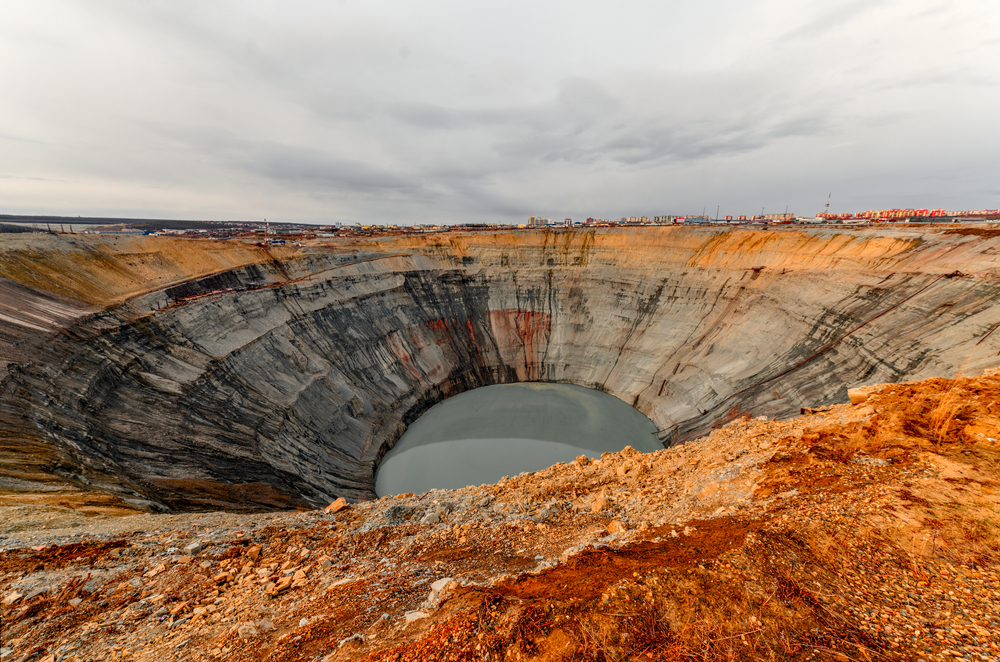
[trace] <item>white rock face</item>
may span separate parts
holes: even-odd
[[[406,624],[429,617],[429,614],[423,611],[419,610],[411,610],[404,613],[404,619]]]
[[[847,401],[846,386],[974,372],[994,366],[1000,346],[1000,307],[993,305],[1000,265],[1000,238],[922,230],[652,228],[604,231],[476,233],[355,243],[346,251],[308,250],[277,265],[240,266],[196,281],[150,290],[122,305],[84,316],[66,302],[40,325],[57,331],[24,335],[11,345],[0,420],[8,429],[49,447],[59,473],[161,507],[279,507],[299,503],[322,507],[338,496],[372,499],[374,467],[405,427],[433,404],[472,387],[519,381],[558,381],[605,390],[651,417],[666,444],[692,439],[743,412],[767,416],[796,415],[800,407]]]
[[[421,606],[421,610],[434,610],[439,606],[443,593],[448,586],[455,581],[450,577],[446,577],[438,580],[431,584],[431,590],[427,598]]]
[[[433,511],[429,511],[420,519],[420,524],[435,524],[440,522],[440,517],[437,513]]]

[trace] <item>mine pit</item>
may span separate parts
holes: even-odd
[[[124,506],[157,511],[319,507],[341,496],[351,502],[377,498],[377,467],[399,438],[433,406],[466,391],[499,384],[556,383],[595,389],[616,398],[653,422],[657,448],[693,440],[742,415],[790,418],[802,409],[846,402],[848,386],[948,375],[990,367],[998,351],[1000,310],[993,305],[997,239],[937,228],[810,228],[740,229],[661,227],[605,230],[472,233],[343,241],[330,239],[278,246],[168,238],[30,234],[7,237],[0,262],[5,311],[50,311],[0,317],[6,400],[0,418],[10,437],[21,440],[0,466],[12,480],[44,480],[114,495]]]
[[[4,659],[80,662],[93,659],[283,661],[742,659],[998,659],[1000,473],[1000,307],[994,306],[1000,238],[946,227],[897,228],[669,228],[448,234],[280,246],[143,237],[17,236],[0,243],[0,375],[0,595]],[[621,449],[588,448],[578,458],[456,489],[378,490],[377,472],[436,409],[498,388],[531,395],[548,390],[603,395],[638,419],[651,451],[608,422]],[[557,427],[559,410],[537,413]]]

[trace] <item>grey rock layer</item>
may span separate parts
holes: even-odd
[[[316,252],[282,265],[244,267],[138,297],[127,304],[78,318],[18,349],[29,359],[8,364],[1,416],[6,435],[43,441],[59,451],[51,472],[160,508],[319,506],[339,497],[373,499],[374,467],[410,422],[435,403],[467,389],[517,381],[567,382],[603,390],[638,408],[655,422],[665,445],[689,440],[742,413],[782,417],[797,414],[800,407],[846,401],[846,387],[868,382],[898,381],[993,367],[1000,345],[1000,311],[995,305],[1000,242],[992,237],[893,231],[728,231],[707,230],[505,234],[467,236],[459,243],[374,242],[352,254]]]

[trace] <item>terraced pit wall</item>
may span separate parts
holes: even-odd
[[[434,403],[470,388],[517,381],[567,382],[608,391],[653,419],[665,445],[690,440],[739,415],[792,416],[802,407],[844,402],[847,386],[977,372],[998,362],[1000,309],[992,304],[1000,275],[1000,241],[987,229],[923,228],[908,229],[786,228],[776,229],[663,228],[447,234],[268,248],[248,244],[159,238],[90,238],[40,235],[0,245],[0,350],[6,363],[0,419],[6,454],[0,470],[14,476],[19,448],[32,457],[46,456],[40,470],[150,508],[264,508],[324,504],[337,497],[372,499],[376,463],[411,422]],[[45,265],[45,279],[30,267],[39,260]]]

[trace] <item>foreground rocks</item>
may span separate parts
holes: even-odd
[[[742,417],[685,446],[649,454],[624,451],[504,479],[495,485],[386,498],[335,509],[251,515],[218,514],[109,517],[69,544],[63,532],[7,532],[0,557],[4,660],[333,660],[882,659],[1000,659],[1000,573],[996,486],[1000,483],[1000,379],[990,375],[873,387],[863,404],[833,406],[789,421]]]

